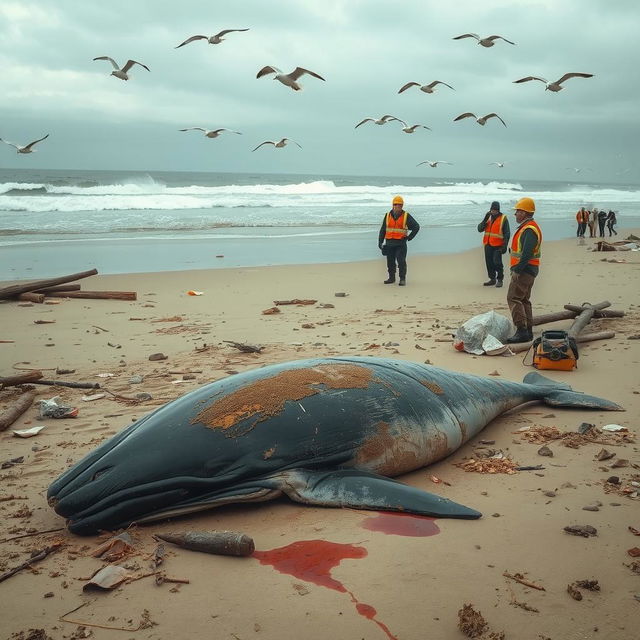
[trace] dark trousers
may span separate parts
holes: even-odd
[[[614,228],[614,223],[607,222],[607,228],[609,231],[609,236],[612,236],[612,233],[616,235],[617,235],[617,233]]]
[[[488,276],[490,280],[498,280],[502,281],[504,276],[503,262],[502,259],[502,251],[500,247],[496,247],[486,244],[484,247],[485,260]]]
[[[530,300],[531,292],[536,277],[528,273],[517,273],[511,272],[511,279],[507,295],[507,301],[512,317],[513,322],[517,329],[532,328],[532,308]]]
[[[599,236],[601,237],[605,237],[605,224],[606,220],[605,220],[600,221],[599,219]]]
[[[405,279],[407,270],[406,255],[407,257],[407,246],[406,241],[398,244],[386,244],[387,253],[386,256],[388,273],[390,277],[395,277],[396,269],[396,262],[400,279]]]

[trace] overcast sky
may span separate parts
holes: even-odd
[[[22,145],[50,133],[31,155],[18,155],[13,148],[0,144],[0,168],[167,170],[454,177],[640,182],[640,84],[638,80],[640,5],[636,0],[437,0],[272,0],[126,0],[1,0],[0,7],[0,66],[2,70],[0,137]],[[303,75],[303,91],[295,92],[268,76],[256,80],[256,72],[266,64],[288,72],[300,65],[325,77],[326,81]],[[512,83],[529,74],[555,80],[566,72],[587,72],[595,77],[569,79],[560,93],[547,92],[542,82]],[[371,123],[353,129],[361,119],[385,114],[432,127],[405,134],[396,121],[381,127]],[[91,59],[106,55],[123,65],[129,57],[147,65],[151,71],[135,66],[127,83],[112,76],[110,63]],[[181,42],[196,33],[209,36],[227,28],[250,30],[231,34],[219,46],[197,41],[176,50]],[[470,32],[483,36],[498,34],[516,43],[515,47],[500,40],[491,48],[480,47],[474,39],[452,40],[454,36]],[[399,87],[410,81],[427,83],[437,79],[452,85],[429,95],[412,88],[398,95]],[[235,129],[243,133],[208,139],[200,132],[180,133],[177,129],[194,126]],[[508,126],[493,118],[483,127],[471,119],[453,122],[454,117],[468,111],[480,115],[496,111]],[[259,142],[288,137],[300,143],[279,150],[269,146],[250,152]],[[433,168],[415,165],[423,160],[445,160],[454,164]],[[502,170],[489,162],[505,162]]]

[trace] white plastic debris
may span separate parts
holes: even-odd
[[[621,431],[625,431],[628,429],[627,428],[617,424],[606,424],[608,425],[604,425],[601,429],[604,431],[615,432]]]
[[[78,410],[75,408],[59,404],[60,398],[58,395],[48,400],[39,400],[39,418],[45,418],[47,417],[54,418],[77,417]]]
[[[15,436],[23,438],[27,438],[35,436],[39,434],[46,426],[36,426],[31,428],[22,430],[12,430]]]
[[[475,315],[458,328],[454,337],[453,345],[457,350],[478,355],[486,354],[497,355],[506,349],[501,349],[512,331],[510,319],[492,310],[483,314]]]
[[[83,395],[81,399],[86,402],[94,401],[106,397],[106,393],[95,393],[97,394],[87,395]]]
[[[107,372],[108,373],[102,373],[96,374],[96,377],[105,378],[115,377],[114,376],[115,374]]]

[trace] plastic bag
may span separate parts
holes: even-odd
[[[455,349],[478,355],[486,354],[496,355],[507,349],[503,343],[509,336],[512,331],[510,319],[492,310],[491,311],[472,317],[457,329],[453,343]]]
[[[64,418],[77,417],[79,409],[59,404],[60,396],[56,396],[48,400],[39,400],[39,418],[55,418],[59,419]]]

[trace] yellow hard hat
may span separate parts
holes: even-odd
[[[532,198],[527,197],[523,197],[518,201],[514,207],[515,210],[522,210],[529,213],[533,214],[535,211],[535,204]]]
[[[403,199],[400,195],[397,195],[393,198],[392,203],[393,204],[404,204],[404,200]]]

